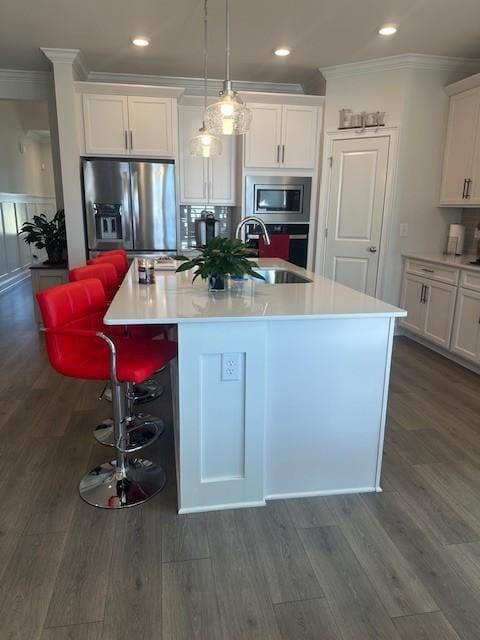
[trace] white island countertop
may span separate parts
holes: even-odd
[[[237,321],[299,319],[381,317],[399,317],[407,315],[405,311],[279,259],[258,259],[256,264],[263,269],[286,269],[310,279],[309,283],[269,284],[259,283],[252,279],[230,282],[228,290],[219,292],[208,292],[206,282],[199,278],[192,284],[192,271],[177,274],[173,271],[155,271],[155,284],[147,285],[138,284],[136,259],[132,264],[104,319],[106,325],[129,324],[143,324],[226,321]]]

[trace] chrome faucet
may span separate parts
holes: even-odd
[[[252,222],[258,224],[261,228],[264,236],[264,240],[266,245],[270,245],[271,243],[268,232],[264,223],[262,220],[255,216],[248,216],[241,220],[236,229],[235,235],[236,239],[241,239],[241,235],[242,229],[245,225]]]

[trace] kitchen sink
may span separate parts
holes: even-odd
[[[312,280],[296,273],[285,269],[255,269],[255,271],[264,277],[264,280],[254,278],[255,284],[291,284],[310,283]]]

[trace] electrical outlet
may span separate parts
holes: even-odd
[[[406,223],[401,223],[400,226],[400,237],[408,237],[408,224]]]
[[[240,353],[222,353],[222,381],[234,381],[240,379]]]

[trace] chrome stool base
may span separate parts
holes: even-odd
[[[127,446],[130,453],[150,445],[164,432],[164,422],[160,419],[147,413],[135,413],[133,419],[128,423],[127,430],[128,441]],[[112,419],[106,419],[95,428],[94,435],[95,439],[102,445],[114,447],[116,444],[114,434],[114,424]]]
[[[142,383],[133,384],[134,396],[134,403],[138,404],[142,404],[154,401],[163,395],[164,391],[164,387],[154,379],[150,378]],[[108,402],[112,402],[112,390],[110,384],[106,384],[100,396],[100,399],[104,399]]]
[[[166,483],[166,474],[162,467],[147,459],[137,458],[132,458],[127,460],[126,472],[124,476],[117,472],[117,466],[115,461],[105,463],[91,470],[80,482],[79,491],[81,498],[93,506],[108,509],[117,509],[129,507],[141,504],[161,491]]]

